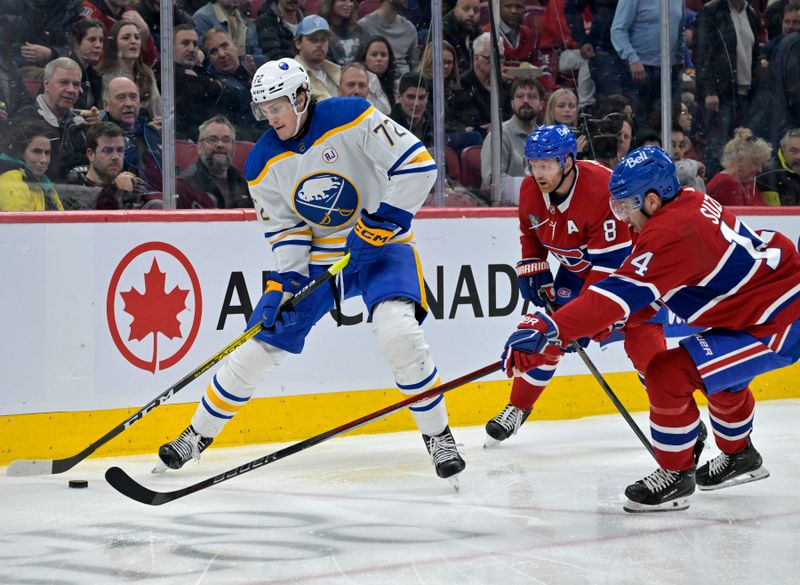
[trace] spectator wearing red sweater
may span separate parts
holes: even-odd
[[[538,64],[538,53],[535,33],[531,28],[521,23],[526,9],[525,0],[500,0],[500,14],[499,31],[505,47],[505,66],[516,66],[523,62]],[[486,24],[482,30],[487,33],[490,29],[490,25]]]
[[[713,177],[707,186],[707,193],[725,206],[766,206],[766,202],[756,183],[756,177],[761,173],[763,165],[770,159],[772,148],[767,142],[754,136],[748,128],[737,128],[733,137],[725,146],[721,160],[723,170]]]
[[[152,67],[158,56],[158,51],[149,27],[140,14],[135,10],[131,9],[128,0],[84,0],[82,17],[99,20],[103,25],[107,36],[112,26],[119,20],[123,19],[135,22],[138,28],[142,43],[141,56],[145,64]]]

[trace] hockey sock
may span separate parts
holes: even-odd
[[[514,378],[510,398],[510,403],[514,406],[522,410],[530,410],[538,399],[555,373],[557,365],[546,365],[534,369]]]
[[[730,391],[723,391],[714,393],[708,396],[710,421],[717,446],[725,453],[734,454],[745,448],[747,440],[752,430],[755,402],[751,390],[747,387],[742,390],[734,392]]]
[[[288,352],[274,347],[257,340],[250,340],[234,351],[214,376],[196,410],[191,423],[197,433],[205,437],[215,437],[229,420],[244,406],[251,397],[257,384],[268,374],[275,371]]]
[[[700,414],[692,393],[703,386],[700,376],[694,363],[686,350],[679,347],[657,354],[647,365],[645,380],[650,402],[650,414],[651,432],[657,461],[662,468],[675,471],[682,471],[690,468],[694,465],[693,450],[699,431]]]
[[[440,384],[438,373],[432,358],[421,327],[416,318],[414,302],[403,299],[389,299],[379,303],[373,310],[373,331],[376,336],[380,350],[392,370],[397,387],[405,394],[414,395]],[[431,436],[440,434],[447,425],[447,415],[445,407],[444,397],[440,395],[409,407],[419,429],[423,434]]]

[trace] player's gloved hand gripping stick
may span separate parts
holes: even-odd
[[[546,315],[540,312],[527,317],[509,339],[502,356],[504,369],[510,377],[514,369],[525,371],[543,364],[551,363],[550,347],[557,347],[551,342],[558,337],[558,329],[555,323]],[[569,345],[578,355],[630,427],[655,460],[655,453],[652,445],[613,391],[578,341],[572,340]],[[545,292],[541,290],[540,294],[548,312],[552,315],[556,309]]]
[[[176,393],[203,374],[237,348],[253,337],[262,329],[264,316],[253,319],[252,327],[248,322],[248,328],[245,332],[178,381],[135,413],[77,454],[63,459],[33,460],[13,460],[6,471],[8,476],[24,476],[61,473],[67,471],[86,458],[103,445],[137,422],[156,408],[167,401]],[[344,257],[329,267],[327,271],[301,288],[288,300],[281,305],[279,300],[271,314],[273,326],[280,322],[283,327],[282,314],[293,314],[295,305],[344,269],[351,257],[347,253]],[[292,317],[287,317],[286,322],[290,321]],[[262,306],[261,311],[265,311]]]

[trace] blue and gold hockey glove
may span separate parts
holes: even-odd
[[[274,328],[275,332],[282,333],[284,329],[296,324],[296,312],[292,304],[283,306],[288,300],[309,283],[310,279],[296,272],[286,272],[282,273],[271,271],[264,292],[247,324],[248,330],[260,321],[264,328]]]
[[[362,210],[361,216],[351,231],[348,235],[346,243],[350,256],[348,268],[354,271],[359,271],[380,258],[384,251],[384,247],[402,228],[395,223]]]
[[[554,280],[548,262],[545,260],[535,258],[519,260],[516,265],[516,272],[518,280],[518,285],[521,296],[535,305],[539,307],[546,307],[545,301],[541,297],[539,291],[544,291],[547,295],[551,302],[555,302],[554,287]]]

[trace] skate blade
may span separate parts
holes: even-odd
[[[683,497],[656,505],[649,505],[643,504],[626,499],[626,501],[623,507],[624,511],[631,513],[641,513],[662,512],[677,511],[684,510],[689,508],[689,497]]]
[[[457,493],[460,493],[460,482],[458,477],[459,473],[455,475],[447,478],[447,479],[451,484]]]
[[[159,461],[151,471],[151,474],[160,474],[165,472],[168,468],[166,464],[161,461]]]
[[[762,466],[757,469],[735,477],[719,484],[711,485],[703,485],[697,484],[698,489],[702,491],[713,491],[730,487],[741,484],[768,478],[770,476],[770,472]]]
[[[483,447],[484,449],[493,447],[500,444],[502,442],[501,441],[494,438],[487,434]]]

